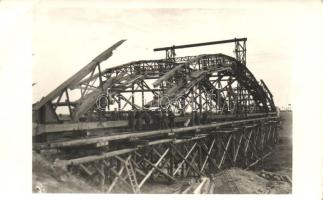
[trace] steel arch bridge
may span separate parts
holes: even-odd
[[[51,153],[51,157],[57,158],[55,164],[68,168],[70,171],[91,179],[91,182],[101,185],[103,192],[113,192],[120,188],[127,191],[138,193],[148,179],[176,181],[178,178],[192,176],[204,176],[218,171],[224,168],[235,166],[249,168],[259,163],[269,155],[278,138],[278,117],[272,95],[263,80],[258,82],[246,65],[246,38],[160,48],[154,50],[166,52],[166,59],[136,61],[101,70],[101,64],[111,56],[113,51],[126,40],[121,40],[108,49],[38,102],[33,105],[33,148],[42,153],[55,148],[56,153]],[[175,49],[218,44],[235,43],[235,58],[222,54],[206,54],[194,56],[176,57]]]

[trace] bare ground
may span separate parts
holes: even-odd
[[[40,155],[33,152],[33,162],[32,185],[32,191],[35,193],[95,193],[99,192],[97,189],[90,186],[82,180],[70,174],[64,170],[60,168],[55,166]]]
[[[282,128],[280,131],[280,138],[279,142],[274,149],[271,155],[265,160],[264,165],[264,170],[269,171],[284,175],[288,175],[291,179],[292,177],[292,112],[281,112],[282,124]]]

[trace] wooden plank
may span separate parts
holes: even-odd
[[[182,193],[183,194],[189,194],[190,190],[191,192],[192,186],[192,185],[188,186]]]
[[[73,117],[73,121],[78,121],[79,117],[80,117],[92,107],[96,104],[97,98],[101,95],[103,91],[105,91],[109,88],[116,82],[117,82],[119,78],[123,77],[126,73],[127,72],[123,72],[114,77],[109,78],[103,85],[102,88],[102,90],[97,91],[93,91],[85,98],[81,101],[81,103],[76,109],[75,113]]]
[[[116,180],[120,180],[129,187],[129,188],[132,192],[132,186],[126,181],[126,177],[123,177],[117,172],[112,168],[111,167],[111,172],[119,178]]]
[[[243,135],[242,133],[239,139],[238,144],[234,157],[233,162],[235,163],[239,152],[242,140],[243,136]]]
[[[197,155],[199,155],[199,151],[195,151],[195,152],[192,157],[190,163],[198,169],[200,168],[196,165],[195,159],[196,160]],[[192,168],[187,168],[185,172],[184,173],[184,177],[187,177],[191,169]],[[200,171],[202,171],[201,169]]]
[[[224,151],[219,164],[218,167],[220,169],[222,165],[224,160],[227,153],[228,148],[232,137],[232,135],[230,135],[230,136],[225,147]]]
[[[162,81],[165,81],[172,77],[175,73],[175,72],[179,70],[186,65],[185,64],[185,63],[181,64],[180,64],[175,67],[172,69],[166,72],[166,73],[153,83],[153,86],[156,87],[160,85]]]
[[[111,169],[110,167],[110,171],[112,171],[116,176],[108,189],[107,193],[108,191],[108,193],[112,191],[112,190],[116,184],[118,180],[125,168],[125,165],[121,165],[123,166],[120,168],[119,172],[115,173],[115,172],[112,167]],[[127,159],[128,161],[131,157],[131,156],[130,154]]]
[[[110,142],[103,139],[98,140],[97,138],[88,138],[86,139],[78,139],[66,141],[56,143],[52,143],[50,144],[51,148],[57,148],[72,147],[88,145],[95,144],[97,148],[98,147],[107,146],[109,143]]]
[[[108,121],[103,123],[95,122],[80,123],[68,124],[50,124],[38,127],[33,127],[34,129],[38,129],[38,132],[56,132],[60,131],[84,130],[99,128],[121,127],[129,122],[125,121]],[[101,137],[93,138],[90,142],[103,141],[109,141],[126,139],[133,138],[138,138],[142,137],[155,136],[169,133],[169,129],[164,129],[160,130],[148,131],[136,133],[122,133],[115,135]],[[185,127],[172,129],[173,133],[178,133],[185,132],[193,130],[201,129],[205,130],[223,126],[242,123],[244,121],[234,121],[232,122],[225,122],[217,123],[206,125],[201,125],[189,127]],[[173,142],[177,143],[186,142],[192,140],[200,139],[207,136],[200,136],[189,139],[178,139]],[[47,145],[51,148],[55,148],[64,145],[60,142],[52,143]],[[85,139],[78,139],[83,141],[89,140],[89,138]],[[147,145],[153,145],[155,142],[151,142]],[[249,120],[243,120],[246,121],[251,121]],[[261,119],[256,119],[259,120]],[[164,141],[167,142],[169,141]]]
[[[102,177],[104,178],[105,177],[104,168],[103,169],[101,164],[101,168],[96,165],[98,164],[95,164],[95,168],[97,171],[101,176]],[[104,165],[103,164],[103,166],[104,166]]]
[[[106,160],[102,160],[103,164],[108,168],[110,168],[111,167],[110,162],[109,164]]]
[[[210,154],[212,150],[215,143],[215,139],[213,139],[212,143],[209,149],[206,153],[207,153],[207,155],[203,164],[201,168],[201,171],[203,171],[205,166],[206,166],[207,161],[210,157],[212,164],[215,166],[213,167],[217,167],[215,160],[212,158]],[[204,145],[206,146],[205,143]]]
[[[120,155],[132,152],[136,150],[136,148],[127,148],[129,149],[124,149],[110,152],[104,153],[100,155],[85,156],[85,157],[71,159],[69,160],[59,160],[54,163],[57,165],[63,166],[72,165],[76,165],[80,164],[104,159],[119,155]]]
[[[185,63],[180,64],[168,71],[166,73],[153,83],[153,86],[156,87],[162,83],[162,81],[166,81],[167,80],[173,76],[174,76],[175,72],[179,70],[184,67],[184,66],[197,61],[202,57],[206,56],[204,55],[200,55],[190,60],[185,62]]]
[[[53,100],[65,90],[81,80],[95,68],[98,62],[105,60],[111,56],[113,51],[114,50],[124,42],[126,40],[120,40],[91,61],[91,62],[84,67],[72,76],[43,98],[40,101],[33,105],[33,110],[38,110],[49,101]]]
[[[264,156],[259,158],[254,162],[247,167],[246,170],[247,170],[258,163],[260,161],[264,159],[270,155],[272,153],[270,152],[264,155]]]
[[[204,186],[207,182],[209,179],[205,177],[204,178],[203,176],[202,181],[194,191],[193,194],[201,194],[201,192]]]
[[[160,139],[162,140],[150,141],[147,146],[157,145],[160,144],[167,143],[175,141],[175,139]]]
[[[167,148],[167,149],[155,164],[153,164],[151,163],[152,168],[148,173],[143,179],[138,186],[140,189],[146,181],[151,175],[158,167],[158,166],[167,154],[169,152],[169,148]],[[144,160],[147,161],[147,160],[148,159]]]
[[[174,149],[179,156],[192,168],[195,172],[201,176],[204,176],[204,173],[201,172],[194,166],[186,159],[185,158],[182,154],[176,147],[176,146],[172,144],[173,149]]]
[[[164,176],[172,181],[176,181],[176,179],[163,171],[154,164],[147,159],[144,158],[143,161],[144,161],[154,168],[160,173],[164,175]]]
[[[50,133],[63,132],[72,131],[91,130],[96,129],[113,128],[124,127],[128,125],[128,121],[124,120],[119,120],[121,121],[115,121],[95,122],[83,122],[73,123],[53,124],[33,124],[34,133],[32,134],[37,135],[39,135],[45,133]]]
[[[95,173],[93,172],[91,172],[85,165],[81,164],[79,165],[82,170],[86,172],[89,176],[91,176]]]
[[[197,143],[195,143],[191,148],[184,158],[182,162],[178,165],[177,169],[173,172],[173,176],[177,175],[176,174],[185,162],[186,160],[187,162],[187,159],[193,151],[197,145]]]

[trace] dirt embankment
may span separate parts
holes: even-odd
[[[58,167],[56,167],[51,163],[46,160],[38,154],[33,152],[33,157],[32,190],[35,193],[90,193],[94,193],[99,192],[97,189],[90,186],[82,180],[70,174],[64,170]]]
[[[281,120],[282,118],[281,129],[279,130],[280,136],[279,143],[274,148],[272,153],[264,162],[262,168],[254,171],[247,171],[235,168],[223,171],[216,175],[214,180],[215,188],[213,193],[251,193],[249,194],[263,193],[284,194],[292,192],[292,122],[292,112],[281,112]]]

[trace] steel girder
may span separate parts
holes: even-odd
[[[227,113],[243,115],[241,114],[260,112],[274,112],[276,110],[271,93],[263,82],[259,83],[245,65],[233,58],[229,56],[221,54],[206,54],[206,55],[178,57],[173,61],[165,60],[147,60],[132,62],[126,64],[103,70],[100,69],[100,62],[97,62],[96,68],[89,70],[87,76],[83,76],[59,91],[54,97],[51,93],[33,106],[34,121],[38,123],[52,123],[59,122],[63,120],[72,121],[95,121],[100,113],[97,108],[97,104],[100,97],[104,96],[107,104],[103,106],[103,110],[108,111],[115,109],[119,111],[133,109],[142,109],[156,104],[160,107],[172,107],[183,113],[193,111],[191,110],[208,111],[217,114],[223,114]],[[68,108],[68,110],[60,114],[58,110],[63,107]],[[69,93],[74,93],[73,100]],[[157,101],[154,97],[158,97]]]

